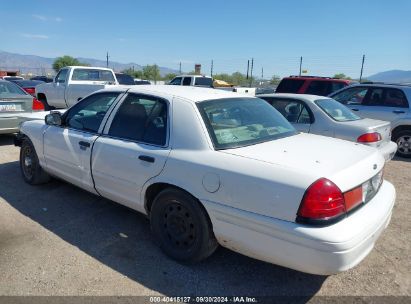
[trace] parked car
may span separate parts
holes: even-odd
[[[34,111],[44,110],[44,108],[40,102],[32,96],[27,93],[17,85],[11,82],[4,80],[0,80],[0,134],[8,134],[18,132],[18,128],[21,122],[25,120],[21,115],[22,114],[30,113]]]
[[[277,109],[298,131],[303,132],[333,137],[365,144],[377,148],[383,155],[387,161],[392,159],[397,149],[397,145],[391,141],[391,127],[390,122],[359,117],[348,108],[340,103],[328,97],[302,94],[288,94],[279,93],[275,94],[267,94],[258,96],[266,101]]]
[[[112,69],[105,68],[78,66],[69,66],[61,69],[56,76],[53,83],[46,83],[36,86],[36,93],[37,99],[43,103],[46,110],[49,110],[55,108],[66,108],[71,106],[78,102],[82,98],[90,94],[91,93],[104,88],[119,84]]]
[[[41,81],[48,83],[53,82],[53,78],[52,78],[45,76],[35,76],[31,78],[30,79],[30,80],[34,80]]]
[[[35,97],[35,87],[40,84],[44,83],[43,81],[29,80],[12,80],[12,82],[16,84],[20,87],[25,91],[34,97]]]
[[[23,123],[15,144],[21,145],[20,162],[23,179],[30,184],[46,183],[52,175],[92,192],[144,213],[149,217],[152,233],[165,253],[179,261],[193,262],[203,260],[214,252],[218,244],[249,256],[272,263],[315,274],[331,274],[349,269],[365,258],[390,220],[395,198],[395,188],[388,182],[383,180],[384,159],[376,149],[343,140],[298,132],[280,113],[262,99],[219,90],[165,85],[153,86],[116,87],[99,91],[86,97],[62,114],[55,111],[47,115],[44,120],[34,120]]]
[[[282,79],[278,85],[276,89],[276,93],[286,93],[309,94],[322,96],[326,96],[335,91],[336,91],[353,83],[353,81],[349,80],[332,78],[328,77],[310,76],[290,76]]]
[[[134,78],[127,74],[123,73],[115,73],[116,78],[119,84],[122,85],[135,85]]]
[[[135,79],[134,80],[134,84],[137,85],[151,85],[151,82],[147,80]]]
[[[169,83],[169,85],[174,85],[191,86],[210,87],[208,88],[213,87],[213,78],[211,77],[200,75],[181,75],[172,79]]]
[[[360,116],[370,118],[390,121],[392,130],[392,140],[397,143],[398,147],[397,154],[402,157],[411,158],[411,113],[410,109],[411,93],[411,85],[406,85],[384,84],[378,83],[362,84],[356,84],[338,91],[329,96],[345,105]]]

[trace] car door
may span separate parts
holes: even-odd
[[[68,79],[69,69],[61,69],[57,75],[56,74],[55,80],[53,83],[53,88],[47,94],[47,98],[50,104],[58,108],[63,108],[67,107],[65,99],[65,93],[67,85]]]
[[[90,160],[93,144],[102,130],[102,125],[110,108],[114,106],[114,103],[121,92],[107,92],[94,94],[84,99],[66,112],[62,118],[63,122],[61,126],[49,126],[44,133],[44,155],[46,166],[49,172],[67,181],[92,192],[95,192],[90,169]]]
[[[308,108],[306,104],[302,101],[294,99],[270,97],[262,97],[267,101],[283,115],[299,132],[309,133],[311,125],[313,121],[313,116],[311,112]]]
[[[409,105],[406,97],[402,90],[396,88],[380,87],[371,87],[368,91],[364,98],[360,112],[360,116],[361,115],[368,118],[378,119],[392,122],[402,118],[406,116],[409,110]]]
[[[105,197],[140,211],[144,211],[144,204],[141,200],[140,195],[144,184],[150,179],[161,173],[171,149],[168,144],[170,106],[168,101],[158,97],[139,94],[129,93],[115,108],[109,119],[102,136],[97,139],[93,148],[92,163],[93,176],[98,193]]]

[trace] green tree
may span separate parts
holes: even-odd
[[[270,84],[274,85],[278,85],[281,80],[281,78],[277,75],[273,75],[271,79],[270,80]]]
[[[129,68],[124,70],[121,72],[129,75],[133,77],[133,78],[137,78],[142,79],[143,77],[143,71],[139,70],[134,70],[131,68]]]
[[[170,81],[178,75],[174,73],[169,73],[167,74],[163,77],[163,80],[168,81]]]
[[[148,65],[144,67],[142,72],[144,80],[145,79],[157,81],[161,78],[160,74],[160,70],[158,66],[155,64],[153,65]]]
[[[346,79],[350,80],[351,78],[347,76],[343,73],[338,73],[334,75],[333,78],[340,79]]]
[[[68,66],[86,66],[89,64],[82,63],[77,59],[67,55],[64,56],[56,58],[52,65],[53,69],[57,72],[62,68]]]

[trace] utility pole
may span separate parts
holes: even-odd
[[[300,60],[299,75],[300,76],[301,76],[302,70],[302,62],[303,58],[301,55]]]
[[[359,82],[361,83],[362,80],[363,70],[365,58],[365,54],[364,56],[363,54],[362,61],[361,69]]]
[[[109,63],[109,54],[107,51],[106,58],[106,66],[108,69]]]
[[[249,65],[250,61],[248,59],[247,64],[247,69],[246,78],[248,81],[249,75]]]
[[[253,65],[254,61],[253,57],[251,63],[250,78],[250,87],[252,86],[253,76]]]
[[[211,60],[211,77],[213,77],[213,60]]]
[[[263,81],[264,77],[264,70],[262,66],[261,73],[261,78]]]
[[[181,65],[182,65],[180,61],[179,66],[179,74],[181,75],[182,74],[182,70]]]

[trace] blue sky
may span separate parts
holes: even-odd
[[[359,1],[293,0],[217,1],[211,0],[203,1],[187,0],[171,1],[134,1],[130,0],[104,1],[76,1],[21,0],[17,1],[3,1],[0,5],[0,50],[19,53],[53,57],[67,54],[72,56],[105,59],[106,50],[110,53],[111,60],[121,62],[135,62],[143,65],[156,63],[160,65],[178,69],[180,60],[185,71],[193,70],[194,63],[202,63],[204,73],[209,73],[211,59],[214,59],[214,73],[246,71],[247,59],[255,58],[254,73],[260,76],[263,68],[265,78],[275,74],[282,76],[298,73],[299,57],[303,55],[303,67],[310,74],[329,76],[340,71],[352,77],[359,77],[362,54],[366,55],[364,75],[369,75],[378,72],[393,69],[411,70],[411,0],[365,0]]]

